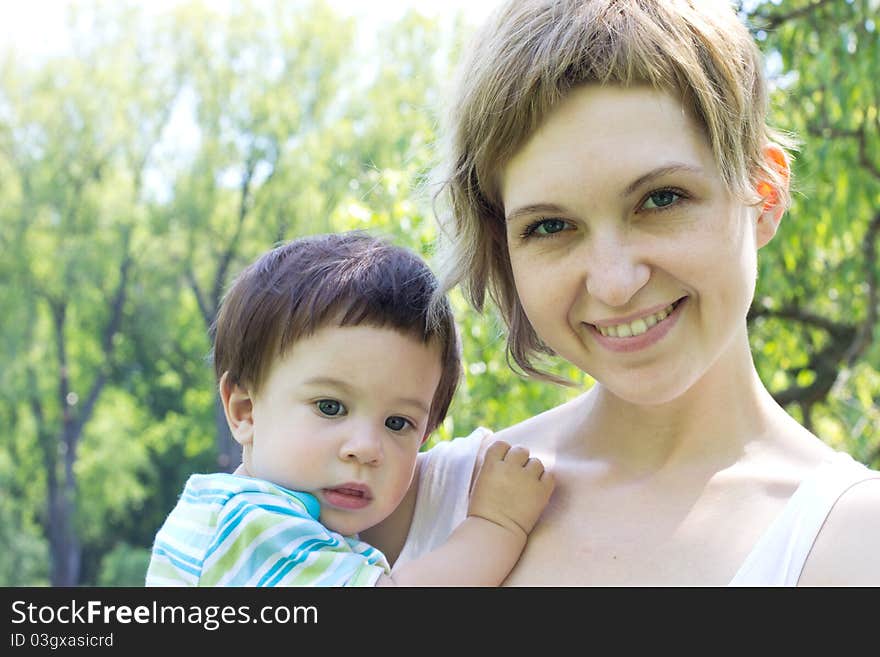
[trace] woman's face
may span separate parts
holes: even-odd
[[[504,204],[509,255],[518,294],[530,323],[545,343],[621,397],[635,403],[664,403],[684,393],[739,341],[746,340],[745,317],[754,292],[756,273],[756,221],[760,211],[736,200],[725,187],[703,131],[673,96],[645,87],[622,88],[590,85],[572,91],[501,172],[501,191]]]

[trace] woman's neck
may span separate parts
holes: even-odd
[[[625,477],[647,476],[662,470],[676,471],[683,467],[722,469],[740,460],[749,446],[773,433],[767,429],[784,421],[784,414],[759,379],[753,363],[747,339],[736,340],[709,370],[683,394],[669,402],[657,405],[644,405],[628,402],[598,383],[582,399],[576,421],[576,429],[570,435],[575,439],[568,447],[573,455],[605,462],[609,469]]]

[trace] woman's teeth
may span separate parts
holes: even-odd
[[[634,337],[642,334],[655,325],[669,316],[674,309],[674,303],[670,305],[658,312],[646,317],[638,319],[630,323],[621,324],[610,326],[596,326],[596,328],[603,336],[610,337]]]

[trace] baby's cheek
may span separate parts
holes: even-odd
[[[389,488],[389,493],[392,498],[395,507],[400,503],[408,490],[412,482],[415,465],[415,458],[413,458],[401,466],[391,479],[391,484]]]

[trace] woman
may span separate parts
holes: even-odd
[[[540,375],[532,360],[541,353],[556,353],[596,379],[596,385],[574,400],[493,435],[525,446],[553,468],[558,487],[507,585],[880,585],[880,475],[827,446],[778,407],[756,374],[748,342],[746,316],[755,289],[758,250],[772,239],[788,203],[789,166],[784,137],[766,125],[766,94],[759,49],[725,2],[670,0],[516,0],[501,7],[474,40],[454,96],[447,183],[453,219],[446,228],[452,247],[446,287],[462,282],[478,310],[489,292],[507,322],[509,354],[528,374]],[[491,433],[484,430],[421,454],[417,479],[400,511],[366,539],[406,560],[432,548],[461,517],[475,464]]]

